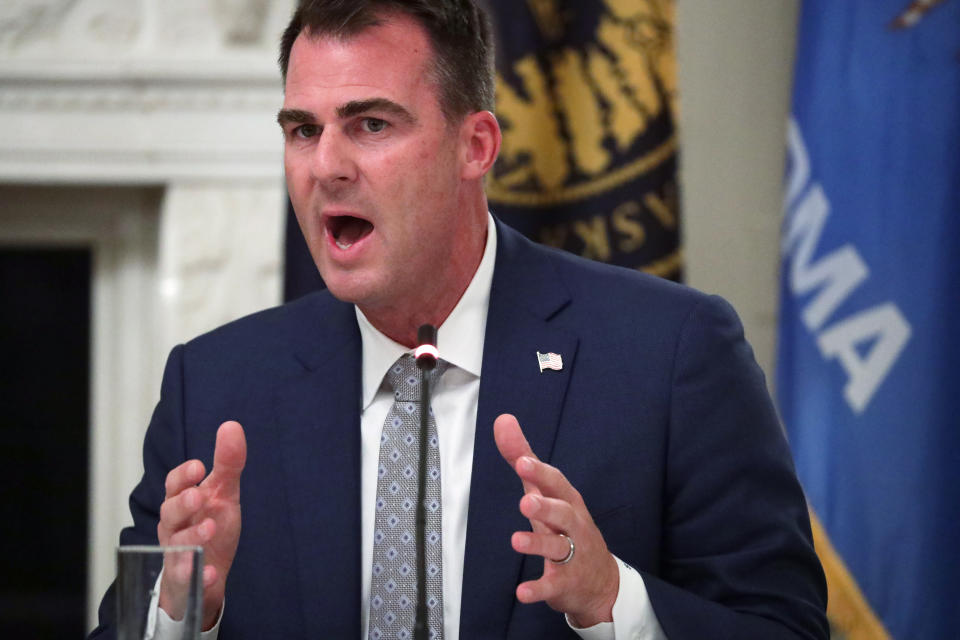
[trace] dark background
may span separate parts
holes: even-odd
[[[4,544],[0,586],[0,638],[80,638],[85,634],[85,601],[87,570],[88,478],[91,250],[87,249],[0,249],[0,459],[0,537]]]

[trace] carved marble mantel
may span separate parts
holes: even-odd
[[[282,86],[276,66],[277,42],[292,9],[293,0],[4,0],[0,5],[0,185],[88,186],[91,193],[118,193],[101,187],[123,185],[161,193],[160,198],[130,198],[131,203],[153,202],[153,211],[131,210],[90,225],[109,240],[90,239],[94,247],[108,246],[120,254],[152,247],[131,261],[95,260],[94,289],[95,304],[91,448],[90,600],[91,614],[114,571],[114,550],[119,530],[127,521],[126,497],[142,471],[139,447],[156,396],[163,361],[170,346],[246,313],[280,302],[282,232],[285,201],[282,178],[282,140],[273,117],[282,102]],[[0,240],[21,234],[39,241],[44,232],[35,220],[17,232],[18,217],[0,204]],[[65,206],[56,225],[72,225],[71,216],[89,215]],[[64,235],[55,228],[47,228],[53,238]],[[107,208],[123,209],[119,200]]]
[[[273,115],[282,100],[282,88],[276,65],[276,44],[293,0],[6,0],[0,4],[0,138],[0,177],[5,181],[107,182],[150,183],[203,179],[224,180],[276,180],[280,174],[280,139]]]

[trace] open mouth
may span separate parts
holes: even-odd
[[[357,217],[346,215],[341,215],[328,218],[328,231],[337,246],[341,249],[345,250],[368,235],[373,229],[373,225],[368,221]]]

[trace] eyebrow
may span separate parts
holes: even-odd
[[[415,123],[416,119],[408,110],[393,101],[383,98],[374,98],[366,100],[351,101],[336,108],[337,118],[345,119],[372,111],[376,111],[395,116],[409,124]],[[316,122],[316,116],[311,112],[299,109],[281,109],[277,115],[277,122],[282,127],[288,124],[308,124]]]
[[[351,101],[337,108],[337,115],[341,118],[348,118],[371,111],[376,111],[395,116],[409,124],[416,122],[416,118],[406,109],[400,105],[390,100],[383,98],[374,98],[366,100]]]
[[[277,115],[277,122],[282,127],[287,124],[292,123],[304,124],[315,122],[315,117],[313,113],[304,110],[296,109],[281,109]]]

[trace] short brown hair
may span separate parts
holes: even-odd
[[[412,17],[424,28],[433,48],[433,73],[440,89],[439,102],[444,115],[451,120],[459,119],[473,112],[494,109],[493,48],[490,23],[486,13],[471,0],[301,0],[281,39],[279,64],[285,82],[292,46],[298,36],[305,31],[312,37],[328,37],[348,38],[370,27],[382,24],[384,17],[392,12]]]

